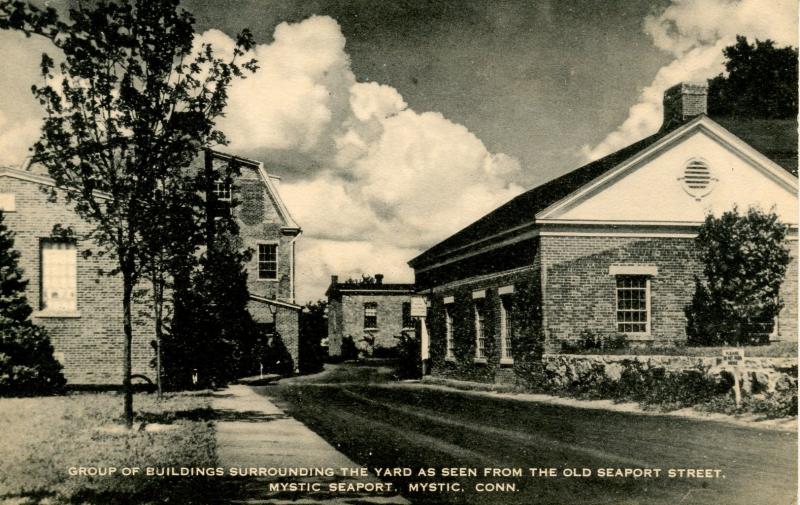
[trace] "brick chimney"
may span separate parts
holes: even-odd
[[[666,90],[664,94],[663,103],[664,116],[661,130],[671,129],[701,114],[707,114],[707,95],[708,89],[705,84],[684,83],[680,83]]]
[[[376,282],[377,285],[382,285],[384,276],[383,274],[376,274],[374,275]]]
[[[338,275],[331,275],[331,285],[336,285],[338,282]]]

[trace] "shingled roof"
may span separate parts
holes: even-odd
[[[661,131],[602,158],[585,165],[523,193],[409,261],[411,267],[423,264],[452,250],[463,247],[490,236],[505,232],[526,224],[532,224],[537,213],[609,171],[674,131],[675,127]],[[715,121],[795,176],[797,175],[797,147],[798,137],[796,120],[780,120],[721,118]]]

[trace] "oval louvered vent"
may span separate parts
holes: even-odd
[[[691,160],[684,168],[683,176],[680,179],[686,192],[697,199],[699,199],[710,193],[716,180],[712,175],[709,165],[705,161],[699,160]]]
[[[684,176],[685,183],[690,189],[704,190],[710,185],[711,179],[711,175],[708,167],[704,162],[698,161],[692,161],[685,167]]]

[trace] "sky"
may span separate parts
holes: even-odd
[[[257,74],[234,84],[225,116],[218,124],[232,142],[226,150],[262,161],[269,172],[283,177],[279,191],[304,233],[297,242],[297,301],[321,299],[332,273],[344,278],[383,272],[387,282],[413,282],[408,260],[521,192],[655,132],[660,125],[662,91],[680,81],[702,81],[724,71],[722,51],[737,35],[774,40],[780,45],[797,45],[797,4],[792,0],[563,0],[559,1],[375,0],[184,0],[183,6],[195,15],[198,37],[222,51],[230,51],[234,34],[247,26],[258,41],[253,53],[261,66]],[[12,33],[0,33],[0,90],[0,163],[18,165],[37,136],[42,111],[30,95],[30,85],[38,80],[38,60],[47,43]]]

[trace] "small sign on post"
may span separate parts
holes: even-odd
[[[744,349],[723,349],[721,354],[726,365],[733,367],[732,373],[734,378],[734,388],[735,400],[738,408],[741,404],[741,392],[740,379],[741,367],[743,366],[744,356]]]
[[[425,298],[421,296],[412,296],[411,301],[411,317],[420,317],[425,318],[427,315],[427,308]]]

